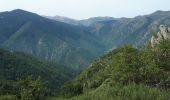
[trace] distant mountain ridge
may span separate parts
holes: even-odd
[[[159,10],[149,15],[137,16],[133,18],[128,18],[122,17],[124,18],[103,17],[98,17],[90,18],[86,20],[81,20],[77,22],[83,22],[81,25],[87,26],[90,30],[93,35],[99,39],[96,39],[100,41],[105,45],[106,49],[108,46],[108,49],[112,49],[116,48],[125,44],[132,44],[136,46],[138,46],[142,44],[147,44],[145,43],[149,42],[149,38],[151,38],[151,33],[157,31],[158,28],[160,24],[170,25],[170,20],[169,22],[170,16],[170,11],[161,11]],[[71,24],[70,22],[69,24]]]
[[[57,16],[51,17],[53,16],[44,16],[44,17],[58,21],[66,23],[75,25],[79,25],[80,23],[79,24],[78,20],[73,19],[66,17],[55,15]]]
[[[44,16],[47,18],[62,22],[69,24],[78,25],[80,25],[87,26],[87,27],[93,24],[94,23],[102,21],[111,20],[115,20],[115,18],[111,17],[94,17],[86,19],[80,20],[73,19],[66,17],[56,15],[56,16],[53,17],[49,16]]]
[[[92,28],[91,32],[93,32],[97,37],[101,39],[101,40],[106,46],[107,47],[112,48],[116,48],[121,46],[125,44],[132,44],[136,46],[138,46],[142,44],[145,44],[151,40],[148,39],[150,39],[152,34],[150,33],[157,31],[160,24],[164,24],[165,25],[170,26],[170,11],[158,11],[149,15],[139,16],[132,18],[122,18],[110,21],[102,21],[95,23],[91,26]]]

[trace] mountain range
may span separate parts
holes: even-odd
[[[135,100],[139,99],[152,100],[168,100],[170,95],[169,89],[170,77],[169,59],[170,55],[170,42],[169,38],[170,34],[168,26],[170,26],[170,11],[158,11],[148,15],[133,17],[135,18],[123,18],[101,17],[96,17],[83,20],[76,20],[65,17],[57,16],[53,17],[47,16],[41,16],[37,14],[19,9],[11,11],[3,12],[0,13],[0,90],[0,99],[4,100],[8,99],[15,100],[64,100],[91,100],[111,100],[115,99],[124,100]],[[160,27],[160,30],[157,34],[157,32]]]
[[[57,62],[60,64],[64,64],[71,67],[78,69],[82,69],[88,65],[97,58],[102,55],[114,49],[122,46],[126,44],[132,44],[137,47],[141,45],[146,44],[149,40],[151,36],[151,33],[157,31],[159,25],[161,24],[170,25],[170,11],[158,11],[153,13],[149,15],[139,16],[132,18],[123,18],[101,17],[97,17],[91,18],[84,20],[73,20],[68,18],[62,17],[53,17],[47,18],[34,13],[18,9],[12,11],[6,12],[0,12],[0,47],[6,48],[17,51],[21,51],[27,53],[32,54],[38,57],[47,59],[48,60]]]
[[[107,47],[111,48],[111,47],[115,48],[125,43],[133,44],[133,45],[137,46],[144,43],[148,42],[152,34],[149,33],[159,31],[157,30],[160,24],[162,24],[169,25],[170,13],[170,11],[157,11],[153,13],[148,15],[141,16],[137,16],[133,18],[128,18],[122,17],[124,18],[105,17],[96,17],[83,20],[74,20],[81,24],[82,25],[90,27],[92,29],[90,30],[96,37],[100,38],[103,43]],[[61,20],[56,17],[52,17],[56,20],[60,21]],[[71,24],[69,22],[63,20],[61,21],[67,23]],[[89,23],[90,24],[85,24],[81,22]],[[64,17],[63,18],[64,20]]]
[[[99,48],[103,47],[101,46],[103,45],[99,44],[87,29],[83,27],[70,25],[65,23],[52,20],[42,17],[36,14],[21,10],[15,10],[13,11],[0,13],[0,46],[6,48],[17,51],[21,51],[38,56],[39,57],[44,58],[51,61],[55,61],[61,64],[65,64],[72,67],[77,68],[80,66],[85,66],[89,61],[95,57],[96,57],[98,51],[102,51]],[[87,56],[90,55],[92,56]]]

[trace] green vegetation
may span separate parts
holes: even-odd
[[[17,97],[14,95],[2,95],[1,97],[0,95],[0,100],[17,100]]]
[[[0,97],[2,100],[6,98],[15,98],[23,100],[40,100],[44,99],[44,96],[49,96],[56,95],[59,93],[60,89],[64,82],[69,80],[75,75],[71,72],[75,72],[73,70],[65,66],[59,65],[55,63],[48,62],[44,60],[38,59],[27,54],[19,52],[8,51],[3,49],[0,49]]]
[[[40,16],[36,14],[21,10],[15,10],[13,11],[0,13],[0,47],[9,48],[11,51],[0,49],[0,100],[41,100],[46,99],[46,97],[55,97],[48,99],[56,99],[60,100],[64,99],[83,100],[101,100],[105,99],[110,100],[116,99],[121,100],[144,100],[142,99],[151,100],[166,100],[170,98],[170,40],[163,41],[152,49],[149,45],[147,47],[135,48],[133,46],[129,45],[122,47],[123,45],[130,43],[137,47],[142,43],[146,43],[149,39],[150,32],[157,29],[157,24],[162,23],[170,26],[169,12],[157,12],[147,16],[139,16],[129,20],[128,18],[99,21],[95,18],[90,20],[90,27],[77,26],[51,20]],[[70,81],[80,68],[82,68],[87,65],[93,60],[108,50],[113,50],[113,51],[102,57],[97,60],[78,76],[74,80]],[[24,52],[26,53],[14,52],[15,50]],[[28,54],[32,54],[40,59],[36,58]],[[64,66],[59,64],[63,64],[70,66],[68,67]],[[59,62],[58,64],[47,61]],[[116,48],[121,47],[114,50],[111,48]],[[61,98],[54,98],[58,96]],[[43,60],[44,58],[49,61]]]
[[[112,86],[105,86],[103,85],[101,86],[97,89],[93,91],[86,93],[81,96],[82,95],[75,97],[74,97],[69,100],[169,100],[170,96],[170,92],[159,90],[154,88],[150,88],[145,86],[139,85],[134,85],[122,86],[118,85]]]
[[[163,41],[155,47],[153,48],[149,45],[146,47],[142,47],[138,49],[134,48],[133,47],[129,45],[118,49],[116,49],[106,55],[102,57],[91,65],[88,69],[83,72],[75,79],[69,83],[66,83],[63,87],[63,92],[62,92],[64,97],[68,98],[72,97],[73,100],[101,100],[105,99],[110,100],[116,99],[114,100],[144,100],[142,99],[149,100],[168,100],[170,97],[170,61],[170,40],[167,40]]]
[[[44,84],[43,86],[42,80],[41,82],[40,78],[36,79],[36,80],[31,78],[29,75],[29,77],[15,81],[2,80],[4,81],[0,83],[0,100],[19,100],[17,99],[26,100],[43,100],[45,99],[45,95],[47,95],[47,91],[45,90],[46,88]]]

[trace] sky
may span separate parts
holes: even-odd
[[[52,16],[58,15],[76,19],[86,19],[92,17],[104,16],[108,16],[117,18],[122,17],[128,17],[130,18],[139,15],[144,15],[152,13],[158,10],[169,11],[170,9],[170,0],[0,0],[0,12],[13,10],[16,9],[21,9],[36,13],[41,15]]]

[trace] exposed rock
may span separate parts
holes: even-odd
[[[151,39],[151,44],[153,48],[156,44],[160,43],[160,41],[170,39],[170,28],[165,26],[166,25],[160,25],[159,29],[161,30],[154,36],[154,34]]]

